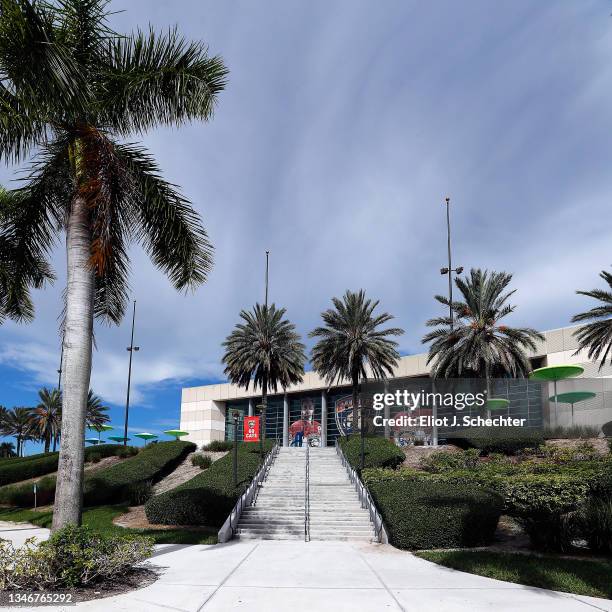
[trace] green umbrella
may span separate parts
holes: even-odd
[[[189,432],[184,431],[175,429],[173,430],[167,430],[162,433],[164,433],[170,436],[173,436],[177,440],[181,437],[189,434]]]
[[[100,441],[100,438],[101,432],[105,431],[109,431],[113,429],[114,429],[114,427],[109,425],[107,425],[101,424],[103,425],[92,426],[88,428],[98,432],[98,441]]]
[[[552,396],[548,399],[557,401],[563,403],[567,403],[571,404],[571,415],[572,427],[574,424],[574,404],[578,402],[583,401],[594,398],[597,394],[595,392],[583,391],[572,391],[570,392],[562,393],[555,396]]]
[[[97,438],[87,438],[86,437],[85,442],[88,443],[95,445],[99,444],[99,439]]]
[[[557,411],[558,407],[557,390],[557,381],[572,377],[578,376],[584,372],[584,368],[577,365],[557,365],[539,368],[531,372],[529,376],[532,379],[548,381],[552,381],[554,387],[555,409],[555,424],[557,424]]]
[[[148,440],[155,439],[159,437],[155,434],[154,434],[147,432],[144,432],[135,434],[133,436],[144,440],[145,442],[145,447]]]
[[[131,439],[121,436],[109,436],[109,439],[114,441],[118,443],[121,443],[129,441]]]
[[[503,398],[490,398],[487,402],[487,408],[490,410],[501,410],[507,408],[511,402],[507,399]]]

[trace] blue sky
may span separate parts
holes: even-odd
[[[333,295],[364,287],[407,331],[401,339],[402,353],[420,352],[425,320],[439,312],[431,296],[446,290],[438,270],[445,262],[444,196],[451,196],[456,263],[514,272],[516,313],[511,322],[546,329],[567,325],[573,314],[591,305],[574,291],[598,286],[598,271],[610,265],[610,246],[612,39],[609,2],[584,0],[549,3],[536,0],[437,2],[334,0],[243,2],[114,0],[112,23],[121,32],[150,24],[159,30],[176,24],[187,38],[206,40],[212,53],[223,55],[231,73],[213,122],[151,132],[142,138],[158,160],[167,179],[179,185],[200,212],[215,248],[215,267],[208,283],[192,295],[177,294],[136,245],[132,250],[132,291],[138,302],[136,342],[141,348],[134,361],[132,428],[157,431],[178,425],[181,386],[223,379],[220,344],[236,321],[239,310],[263,299],[264,250],[271,250],[271,299],[287,307],[289,316],[305,336]],[[53,256],[59,279],[52,288],[36,293],[37,319],[25,327],[8,322],[0,330],[0,403],[8,406],[32,404],[41,385],[54,385],[59,358],[57,324],[65,273],[62,241]],[[127,318],[119,328],[97,327],[92,386],[112,407],[114,423],[120,424],[126,388],[129,329]],[[1,168],[0,181],[9,185],[14,169]]]

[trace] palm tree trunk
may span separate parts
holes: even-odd
[[[63,373],[63,394],[60,451],[52,530],[59,529],[69,524],[79,525],[81,521],[82,507],[84,460],[84,441],[87,398],[90,380],[92,353],[94,275],[90,265],[91,239],[87,202],[77,195],[72,204],[67,225],[67,281]]]
[[[357,434],[358,432],[359,417],[358,398],[359,382],[358,375],[353,375],[352,380],[352,396],[353,418],[351,430],[351,434]]]
[[[50,444],[50,437],[48,434],[45,438],[45,441],[44,452],[47,453],[49,452]]]

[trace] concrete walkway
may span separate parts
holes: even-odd
[[[233,610],[272,612],[290,610],[294,612],[372,612],[414,610],[426,610],[434,612],[467,611],[471,612],[527,610],[531,612],[550,611],[558,612],[603,610],[612,612],[612,601],[571,595],[521,586],[472,575],[441,567],[389,546],[343,542],[235,541],[224,545],[210,546],[159,545],[151,562],[162,569],[160,578],[148,587],[122,595],[77,605],[77,610],[102,611],[148,612],[159,610],[222,612]],[[75,607],[44,607],[45,610],[70,612]]]
[[[39,540],[43,540],[48,538],[49,530],[27,523],[19,523],[3,521],[0,521],[0,539],[8,540],[13,542],[14,546],[18,547],[23,545],[28,538],[35,537]]]

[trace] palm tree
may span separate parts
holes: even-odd
[[[222,360],[226,367],[224,371],[231,382],[247,389],[252,382],[254,388],[261,387],[262,393],[262,405],[266,411],[268,390],[273,389],[275,393],[280,385],[283,389],[292,384],[303,381],[305,358],[305,348],[295,327],[290,321],[283,318],[286,312],[284,308],[277,309],[275,305],[263,306],[257,303],[251,311],[242,310],[239,315],[243,322],[238,324],[222,344],[225,350]],[[260,440],[266,435],[262,425]]]
[[[16,457],[15,447],[12,442],[2,442],[0,445],[0,457],[5,458]]]
[[[33,317],[34,312],[30,294],[30,288],[39,289],[54,278],[49,265],[42,258],[22,258],[17,250],[18,242],[14,236],[0,234],[0,326],[7,317],[19,322],[30,321]],[[13,212],[20,201],[20,198],[0,187],[0,228]]]
[[[525,351],[536,349],[536,341],[544,340],[543,335],[531,328],[512,328],[499,322],[514,311],[516,307],[507,303],[515,290],[507,291],[513,275],[502,272],[490,272],[472,268],[468,277],[455,279],[455,283],[463,297],[463,301],[453,301],[452,308],[454,314],[452,328],[450,316],[438,317],[427,321],[427,325],[436,328],[423,338],[423,343],[431,343],[427,363],[433,362],[431,372],[432,378],[448,378],[475,377],[485,379],[488,393],[491,376],[507,375],[514,377],[525,377],[532,368]],[[435,296],[436,301],[449,308],[449,299],[443,296]]]
[[[5,435],[7,424],[8,415],[8,411],[5,406],[0,405],[0,436]]]
[[[32,428],[40,437],[44,442],[44,452],[48,453],[52,439],[54,446],[53,451],[55,452],[56,441],[59,435],[61,420],[61,408],[62,404],[61,393],[58,389],[52,389],[44,388],[39,391],[40,402],[31,415],[31,420]]]
[[[596,289],[589,291],[577,291],[577,294],[600,300],[601,304],[583,313],[577,314],[572,318],[572,322],[593,321],[580,327],[574,334],[579,344],[579,350],[588,349],[588,357],[592,360],[601,360],[599,369],[603,367],[608,356],[612,364],[612,274],[606,271],[602,271],[599,276],[606,282],[611,291]]]
[[[16,437],[16,451],[18,456],[23,456],[23,443],[27,440],[35,439],[35,435],[32,429],[31,416],[32,418],[32,408],[24,407],[16,407],[8,411],[6,431],[8,435]]]
[[[53,529],[81,522],[85,418],[91,368],[93,317],[115,323],[121,322],[128,297],[128,247],[133,240],[141,243],[157,267],[164,271],[177,289],[192,288],[204,282],[212,264],[212,248],[196,212],[174,186],[163,180],[153,159],[142,146],[124,143],[131,136],[161,125],[179,125],[192,120],[210,120],[219,94],[224,87],[227,71],[220,57],[210,57],[204,44],[184,41],[174,30],[161,35],[151,31],[121,36],[109,28],[107,0],[58,0],[52,3],[29,0],[3,0],[0,15],[0,155],[8,162],[19,163],[35,152],[35,161],[23,187],[11,194],[20,201],[0,227],[0,236],[12,239],[21,268],[27,260],[46,260],[59,231],[66,231],[67,281],[64,324],[63,401],[62,432],[53,522]]]
[[[89,428],[98,430],[103,425],[111,421],[107,413],[109,409],[108,406],[104,405],[102,399],[98,396],[90,389],[88,393],[87,404],[86,423]]]
[[[397,350],[398,343],[389,339],[389,336],[399,336],[405,332],[399,328],[378,329],[383,325],[395,317],[387,313],[373,314],[380,301],[366,298],[364,289],[357,292],[346,291],[342,299],[332,298],[334,308],[326,310],[321,315],[325,326],[315,328],[308,336],[319,339],[312,349],[312,363],[315,370],[331,385],[344,379],[350,381],[352,389],[353,415],[353,431],[357,430],[358,416],[358,397],[360,380],[368,377],[368,366],[374,379],[381,380],[392,374],[400,356]]]

